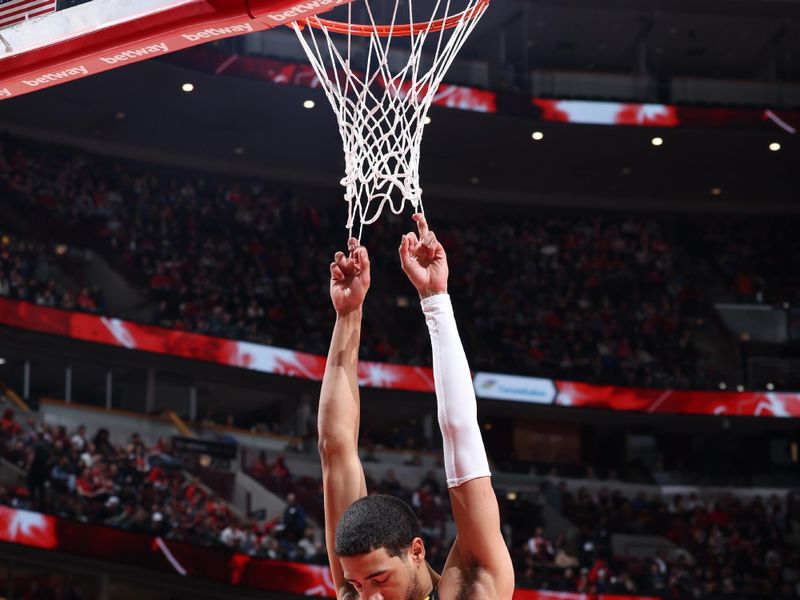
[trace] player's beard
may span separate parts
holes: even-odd
[[[416,571],[413,571],[411,579],[407,592],[406,592],[404,600],[423,600],[428,591],[423,590],[419,582]]]

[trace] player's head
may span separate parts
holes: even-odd
[[[422,541],[419,521],[410,506],[393,496],[374,495],[359,499],[346,510],[339,521],[336,532],[335,551],[340,560],[345,578],[358,592],[360,598],[367,600],[420,600],[429,590],[422,589],[419,578],[427,569],[424,545]]]

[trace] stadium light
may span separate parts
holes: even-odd
[[[711,195],[714,196],[721,196],[722,194],[722,189],[718,187],[715,187],[711,189]]]
[[[663,138],[659,137],[653,137],[651,141],[652,145],[658,147],[663,146],[664,142]]]
[[[0,358],[0,366],[5,365],[6,363],[6,359],[2,358]]]
[[[727,384],[724,382],[720,382],[719,385],[719,389],[723,391],[727,389]]]
[[[426,116],[424,119],[424,123],[425,125],[429,125],[432,121],[432,119],[430,116]]]
[[[772,383],[767,383],[767,385],[766,387],[768,391],[774,391],[775,389],[775,385]]]
[[[781,150],[781,144],[777,142],[772,142],[769,146],[769,150],[773,152],[777,152]]]
[[[303,102],[303,107],[307,109],[313,109],[316,105],[315,101],[310,99],[308,99]]]
[[[742,386],[741,384],[737,386],[737,391],[740,392],[744,392],[745,389],[743,385]]]
[[[192,92],[194,89],[194,85],[191,83],[184,83],[181,88],[183,92]]]
[[[540,131],[536,131],[532,133],[532,139],[535,141],[540,141],[544,139],[544,133]]]

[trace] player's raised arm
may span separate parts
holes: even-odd
[[[362,316],[362,305],[370,284],[370,265],[367,251],[353,239],[349,241],[349,256],[339,251],[330,267],[330,296],[337,315],[321,389],[318,417],[319,446],[323,475],[326,544],[334,583],[340,600],[354,591],[345,581],[341,565],[334,551],[336,527],[344,511],[356,500],[366,495],[365,478],[358,454],[358,437],[360,412],[357,370]]]
[[[459,597],[493,600],[510,600],[513,594],[514,580],[513,566],[501,532],[499,509],[491,483],[489,466],[477,419],[477,405],[468,363],[459,335],[447,287],[449,271],[445,251],[421,214],[416,214],[419,237],[413,232],[403,236],[399,251],[403,269],[419,293],[432,344],[434,375],[438,409],[438,417],[443,439],[445,468],[458,537],[449,557],[439,587],[442,598]]]

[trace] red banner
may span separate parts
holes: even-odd
[[[0,298],[0,324],[36,332],[60,335],[74,339],[135,350],[207,362],[261,372],[321,381],[325,367],[326,357],[247,342],[218,338],[182,331],[143,325],[117,319],[44,307],[29,303]],[[359,365],[359,381],[362,386],[422,392],[434,392],[432,369],[362,361]]]
[[[305,596],[335,598],[335,592],[328,567],[251,557],[243,554],[167,540],[161,538],[98,525],[93,525],[61,519],[33,512],[0,506],[0,541],[52,550],[185,576],[191,576],[233,585],[241,585],[258,589],[285,592]],[[514,600],[652,600],[628,596],[603,596],[521,590],[515,590]]]
[[[218,338],[187,332],[143,325],[117,319],[38,306],[30,303],[0,298],[0,324],[12,327],[133,350],[173,356],[267,373],[321,381],[325,367],[325,357],[248,342]],[[789,418],[800,417],[800,393],[764,392],[728,392],[631,388],[487,373],[475,373],[476,394],[482,398],[539,404],[554,404],[558,406],[644,412]],[[359,384],[366,387],[434,393],[433,373],[430,368],[362,361],[359,365]]]
[[[559,381],[555,383],[558,389],[556,405],[581,408],[595,408],[622,411],[633,411],[653,413],[679,413],[703,415],[794,418],[800,417],[800,393],[764,392],[725,392],[628,388],[613,386],[601,386],[583,383]]]
[[[709,127],[762,128],[767,126],[795,134],[800,126],[800,113],[787,111],[775,111],[764,109],[748,109],[713,107],[697,107],[656,104],[624,103],[599,101],[543,99],[535,98],[531,101],[540,111],[541,120],[576,124],[669,127]]]

